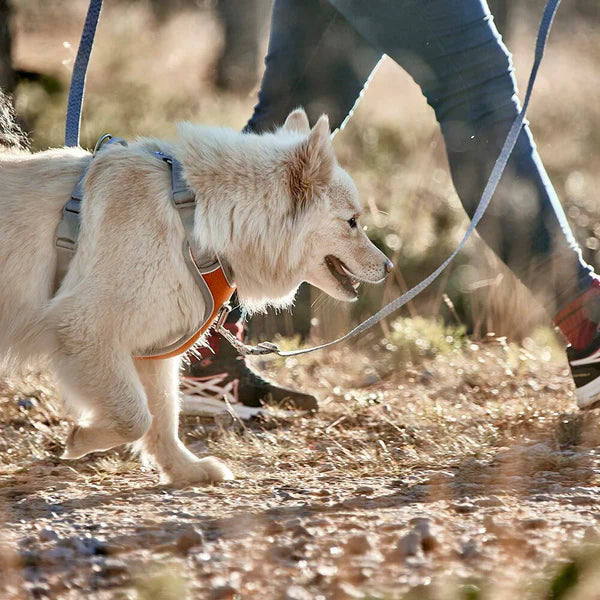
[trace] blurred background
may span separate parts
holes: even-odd
[[[268,37],[271,0],[105,0],[88,75],[82,123],[82,146],[91,147],[102,133],[109,132],[130,139],[140,136],[173,137],[178,119],[242,128],[253,111]],[[334,140],[340,162],[356,180],[365,208],[364,222],[372,239],[395,261],[396,273],[383,287],[364,288],[359,302],[351,306],[342,305],[313,290],[312,331],[318,337],[328,337],[344,330],[426,276],[450,253],[468,224],[449,177],[443,142],[432,112],[409,75],[387,58],[370,86],[352,120]],[[600,266],[600,204],[596,196],[600,185],[600,81],[597,74],[600,55],[600,6],[595,0],[570,0],[561,6],[528,116],[542,157],[564,205],[587,260]],[[73,62],[88,4],[87,0],[0,0],[0,86],[13,92],[19,114],[36,150],[63,144],[66,98]],[[473,241],[435,285],[406,308],[404,315],[427,317],[462,326],[476,338],[491,332],[521,341],[548,320],[543,310],[478,239]],[[523,90],[532,62],[535,33],[544,1],[493,0],[490,5],[514,58],[520,86]],[[294,323],[293,313],[284,313],[276,324],[272,319],[254,318],[254,335],[271,335],[277,329],[292,335],[306,319]]]

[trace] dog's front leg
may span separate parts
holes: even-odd
[[[86,341],[71,349],[64,338],[52,358],[58,377],[59,386],[67,404],[83,418],[72,430],[67,441],[63,459],[75,459],[96,451],[104,451],[117,446],[134,442],[143,436],[150,428],[152,417],[148,407],[145,393],[131,358],[124,354],[115,354],[111,349]]]
[[[214,457],[198,458],[185,447],[178,436],[180,404],[179,399],[179,357],[161,360],[135,360],[136,368],[146,392],[148,403],[153,419],[149,430],[139,443],[142,453],[151,459],[160,469],[167,482],[175,483],[194,482],[212,482],[233,479],[230,469]]]

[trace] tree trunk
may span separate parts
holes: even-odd
[[[0,88],[5,91],[12,92],[15,84],[15,78],[12,63],[12,59],[10,27],[10,18],[11,8],[7,0],[0,0]]]

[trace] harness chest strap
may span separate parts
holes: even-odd
[[[144,360],[165,359],[180,355],[190,349],[198,340],[211,326],[215,321],[221,310],[229,301],[235,290],[235,286],[232,286],[225,275],[223,269],[220,265],[213,270],[202,274],[199,270],[198,273],[203,280],[212,297],[212,309],[210,313],[198,330],[186,339],[180,339],[171,346],[160,350],[158,354],[154,353],[136,357]]]
[[[136,357],[140,359],[165,359],[179,355],[189,350],[210,327],[223,307],[227,304],[236,288],[227,276],[221,263],[215,255],[204,257],[202,263],[192,252],[190,243],[192,239],[196,201],[195,194],[186,184],[181,164],[175,159],[160,152],[154,154],[169,165],[171,171],[172,203],[181,218],[185,234],[183,253],[186,264],[197,284],[205,302],[205,310],[202,322],[193,333],[187,333],[168,346]],[[55,289],[59,288],[66,273],[70,262],[76,251],[79,229],[81,202],[83,198],[83,183],[87,166],[74,190],[71,198],[63,210],[63,217],[57,228],[56,235],[57,266],[56,270]],[[101,137],[96,146],[94,154],[104,145],[117,143],[123,145],[127,145],[125,141],[119,138],[112,138],[108,134]]]

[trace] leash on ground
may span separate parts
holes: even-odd
[[[226,318],[231,309],[227,304],[222,307],[218,315],[214,328],[219,333],[242,355],[261,355],[276,354],[283,357],[297,356],[336,345],[357,336],[381,321],[413,299],[439,277],[462,249],[483,217],[501,178],[522,129],[533,89],[552,25],[560,0],[547,0],[537,35],[534,59],[522,108],[512,125],[490,175],[472,219],[465,233],[456,248],[444,262],[424,280],[385,306],[346,334],[332,341],[312,347],[293,351],[281,351],[277,345],[270,342],[262,342],[255,346],[246,345],[229,332],[224,326]],[[65,142],[67,146],[77,146],[79,141],[80,120],[87,68],[93,44],[97,24],[103,0],[90,0],[90,3],[73,71],[67,111]]]

